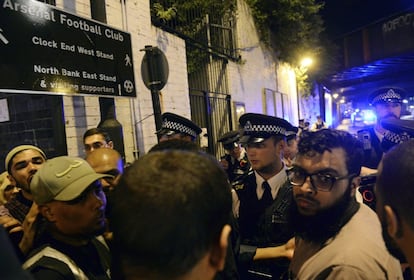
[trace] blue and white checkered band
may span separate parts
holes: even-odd
[[[272,134],[280,134],[285,135],[286,133],[286,128],[280,126],[268,124],[253,124],[249,121],[248,120],[244,126],[244,134],[247,135],[262,133]]]
[[[385,102],[391,99],[396,99],[401,100],[401,95],[395,92],[393,89],[389,89],[387,92],[380,94],[377,96],[372,100],[372,104],[375,104],[376,102],[385,101]]]
[[[162,124],[162,128],[171,129],[169,130],[178,131],[176,132],[187,134],[195,138],[197,137],[197,135],[196,131],[180,123],[175,122],[165,119]]]
[[[395,144],[399,144],[409,140],[410,138],[410,136],[405,132],[398,134],[391,131],[387,131],[384,136],[384,140],[385,139]]]

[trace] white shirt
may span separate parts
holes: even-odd
[[[281,171],[272,177],[267,180],[263,179],[255,170],[256,182],[256,186],[257,184],[256,190],[257,198],[260,200],[262,198],[264,191],[262,185],[264,181],[267,181],[270,186],[273,199],[275,199],[280,188],[286,181],[287,179],[287,175],[286,171],[285,166],[284,166]]]

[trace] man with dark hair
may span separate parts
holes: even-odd
[[[311,131],[315,131],[323,129],[328,127],[319,114],[317,117],[317,119],[315,123],[314,122],[311,128],[310,129]]]
[[[108,248],[101,235],[105,229],[105,213],[106,199],[99,179],[110,175],[96,173],[85,160],[75,157],[62,156],[48,160],[40,170],[34,176],[30,186],[34,200],[38,205],[40,213],[44,220],[44,229],[36,241],[35,248],[30,254],[23,266],[26,270],[30,271],[35,279],[110,279],[110,256]]]
[[[382,238],[380,225],[375,213],[367,205],[358,203],[355,198],[355,193],[360,180],[359,176],[362,164],[363,149],[361,143],[348,132],[336,130],[325,129],[315,132],[303,133],[298,146],[298,154],[292,168],[289,172],[289,180],[293,187],[294,203],[291,209],[291,220],[295,230],[296,238],[295,252],[290,267],[291,279],[402,279],[401,269],[398,261],[387,252]]]
[[[162,152],[151,152],[134,162],[126,171],[120,182],[119,187],[114,190],[114,204],[111,218],[114,234],[113,247],[114,261],[113,278],[118,279],[212,279],[218,271],[222,270],[224,266],[229,233],[231,229],[227,223],[231,210],[231,198],[230,189],[226,175],[219,165],[216,159],[208,155],[190,151],[167,150]]]
[[[414,213],[413,209],[414,193],[414,179],[413,175],[414,165],[414,140],[412,139],[397,145],[385,154],[379,165],[377,179],[375,187],[377,200],[376,211],[382,223],[384,240],[390,253],[402,261],[407,260],[412,269],[414,265],[414,221],[413,217]]]
[[[276,117],[252,113],[248,113],[241,116],[239,121],[243,131],[240,141],[246,148],[248,158],[254,172],[232,186],[235,190],[234,207],[233,211],[238,218],[240,229],[241,242],[239,259],[241,279],[264,279],[261,277],[267,277],[271,279],[277,279],[286,272],[289,264],[288,259],[275,260],[283,255],[277,246],[284,244],[294,235],[288,224],[287,211],[292,199],[292,189],[288,181],[285,167],[282,160],[284,149],[286,145],[286,130],[291,126],[287,121]]]
[[[200,127],[190,120],[186,118],[176,114],[168,112],[162,114],[162,126],[160,130],[156,132],[158,136],[160,142],[167,141],[171,139],[181,139],[187,141],[192,142],[196,141],[197,137],[202,131]]]
[[[102,128],[91,128],[85,132],[83,136],[84,148],[86,155],[87,155],[93,151],[93,150],[106,147],[107,148],[113,149],[114,148],[114,144],[110,137],[109,133],[105,130]]]

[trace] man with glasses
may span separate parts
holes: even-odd
[[[239,258],[241,279],[278,279],[288,271],[289,262],[287,258],[280,259],[281,255],[288,257],[283,247],[276,247],[285,243],[293,236],[293,232],[289,226],[287,214],[292,198],[292,189],[287,179],[285,167],[282,161],[283,151],[286,145],[286,130],[291,126],[287,121],[276,117],[252,113],[248,113],[241,116],[239,121],[243,131],[240,141],[246,148],[248,158],[254,172],[244,177],[241,182],[233,184],[234,191],[233,210],[239,221],[241,242]]]
[[[85,154],[87,155],[93,151],[100,148],[108,148],[112,149],[114,148],[114,144],[110,137],[109,133],[103,129],[101,128],[91,128],[84,133],[83,138]]]
[[[173,139],[179,139],[190,142],[195,142],[198,135],[203,131],[200,127],[190,120],[174,113],[167,112],[162,114],[162,126],[160,130],[156,132],[157,136],[158,134],[159,142],[167,141]]]
[[[295,231],[296,243],[294,255],[290,265],[291,279],[402,279],[401,269],[398,261],[387,252],[381,233],[381,226],[375,213],[367,205],[358,203],[355,198],[356,189],[359,184],[363,155],[363,148],[361,143],[349,133],[337,130],[325,129],[315,132],[303,133],[298,146],[298,154],[292,168],[288,173],[289,180],[293,187],[294,202],[291,209],[291,221]]]

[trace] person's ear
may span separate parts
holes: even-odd
[[[108,143],[108,147],[112,149],[114,148],[114,144],[113,141],[109,141]]]
[[[211,266],[215,268],[218,272],[224,269],[227,251],[229,240],[229,235],[231,231],[231,227],[227,224],[223,226],[220,236],[219,241],[219,243],[214,245],[213,247],[210,256],[210,262]]]
[[[397,239],[400,238],[401,233],[399,230],[399,229],[402,225],[399,224],[399,220],[396,213],[392,207],[388,205],[386,205],[384,206],[385,214],[385,219],[387,223],[387,229],[388,233],[393,239]]]
[[[359,176],[355,177],[354,177],[351,182],[351,197],[355,196],[357,189],[360,185],[361,181],[361,177]]]
[[[43,217],[45,217],[48,221],[53,222],[56,220],[53,210],[49,205],[39,205],[38,208],[39,208],[39,212],[41,213]]]
[[[17,186],[17,183],[13,176],[11,176],[8,172],[7,177],[9,180],[11,185],[16,186]]]

